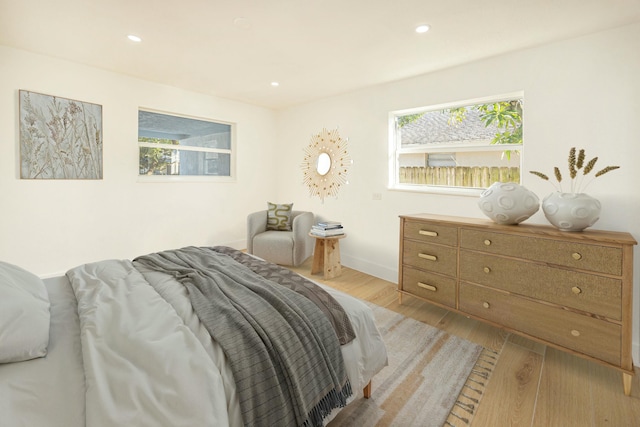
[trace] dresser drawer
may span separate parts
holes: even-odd
[[[402,290],[412,294],[450,307],[455,308],[456,286],[456,279],[434,274],[408,267],[403,267]]]
[[[456,248],[445,246],[435,245],[408,240],[404,240],[403,248],[403,263],[406,265],[451,276],[456,276],[457,272],[457,252]]]
[[[526,236],[512,235],[472,229],[461,229],[461,248],[521,258],[585,270],[616,275],[622,275],[622,249],[620,248],[581,243],[570,241],[563,241]]]
[[[458,238],[458,228],[450,226],[442,225],[435,223],[406,220],[404,224],[404,238],[422,241],[422,242],[442,244],[452,246],[457,246]]]
[[[582,315],[545,304],[531,301],[479,286],[460,282],[460,310],[479,317],[530,335],[551,343],[579,352],[618,366],[621,364],[621,327],[613,323]]]
[[[622,280],[563,269],[480,253],[461,250],[460,255],[460,278],[465,281],[472,282],[568,307],[616,320],[621,320],[622,302]]]

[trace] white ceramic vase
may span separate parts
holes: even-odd
[[[553,192],[543,199],[542,205],[542,209],[548,221],[553,225],[562,231],[581,231],[593,225],[599,218],[601,210],[601,205],[598,200],[584,193],[569,193]]]
[[[540,204],[539,199],[535,193],[516,183],[506,183],[496,182],[481,193],[478,205],[482,212],[496,223],[501,224],[517,224],[527,219],[538,211]]]

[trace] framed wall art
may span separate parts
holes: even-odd
[[[19,90],[20,174],[21,179],[103,179],[103,152],[102,106],[95,104],[32,92]]]

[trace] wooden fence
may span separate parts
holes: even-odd
[[[449,186],[462,187],[473,187],[484,188],[488,187],[495,182],[511,182],[520,183],[520,167],[400,167],[400,183]]]

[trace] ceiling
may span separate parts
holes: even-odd
[[[512,51],[640,21],[640,0],[262,0],[0,0],[0,44],[69,60],[164,84],[275,109],[279,109],[370,86],[405,78]],[[418,34],[413,29],[424,22],[432,27],[427,33]],[[129,33],[143,38],[140,44],[126,38]]]

